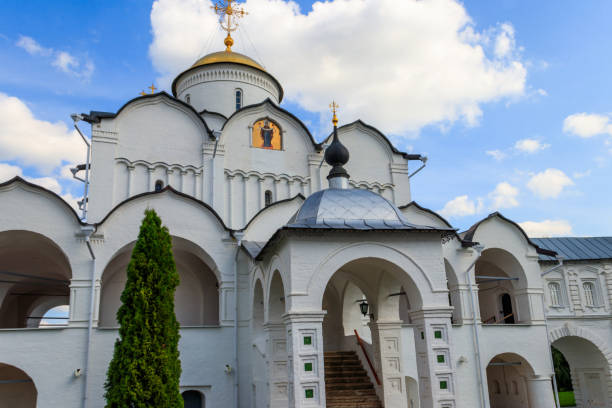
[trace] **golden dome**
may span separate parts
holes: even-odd
[[[236,63],[253,67],[267,73],[264,67],[263,67],[258,63],[254,60],[242,54],[231,51],[221,51],[219,52],[211,53],[201,58],[194,63],[191,68],[217,63]]]

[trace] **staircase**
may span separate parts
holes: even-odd
[[[354,351],[342,351],[338,352],[324,352],[325,369],[326,401],[328,408],[382,408],[375,391],[374,387],[356,354]]]

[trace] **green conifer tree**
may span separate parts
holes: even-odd
[[[117,318],[120,325],[118,338],[115,344],[113,358],[109,366],[105,388],[106,408],[183,408],[183,401],[179,389],[179,380],[181,372],[178,347],[179,336],[179,326],[174,311],[174,292],[180,281],[173,258],[171,237],[167,228],[161,225],[161,220],[153,210],[146,210],[139,234],[127,270],[127,281],[121,297],[122,304],[117,312]]]

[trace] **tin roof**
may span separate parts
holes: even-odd
[[[531,238],[532,241],[542,248],[548,249],[556,252],[566,260],[591,260],[612,259],[612,237],[561,237],[557,238]],[[544,254],[540,254],[540,260],[551,261],[556,258]]]

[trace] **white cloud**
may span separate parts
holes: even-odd
[[[572,234],[572,227],[568,221],[564,220],[545,220],[540,222],[530,221],[523,222],[519,224],[529,237],[537,238],[541,237],[567,236]]]
[[[590,169],[582,172],[575,172],[573,173],[573,177],[574,179],[578,179],[590,176],[591,175],[591,171]]]
[[[85,157],[86,148],[75,130],[70,130],[64,122],[53,123],[36,119],[24,102],[17,98],[0,93],[0,160],[10,160],[26,166],[32,166],[46,173],[66,162],[71,163],[82,162]]]
[[[612,135],[612,122],[610,117],[606,115],[583,113],[576,113],[565,118],[563,126],[563,130],[567,133],[571,133],[583,138],[588,138],[599,135],[605,134]]]
[[[464,216],[473,215],[482,211],[483,206],[482,199],[479,198],[475,201],[469,198],[468,195],[463,195],[457,197],[450,201],[446,203],[443,209],[439,211],[441,215],[448,218],[455,217],[460,217]]]
[[[48,57],[52,56],[51,65],[63,72],[86,81],[90,79],[95,69],[94,63],[88,58],[84,57],[82,62],[75,56],[65,51],[55,50],[52,48],[46,48],[41,45],[34,39],[30,37],[21,35],[16,45],[22,48],[31,55]]]
[[[22,48],[31,55],[40,55],[47,56],[52,54],[53,50],[48,48],[42,47],[37,41],[30,37],[21,35],[16,43],[16,45]]]
[[[482,114],[481,104],[503,98],[515,98],[525,94],[526,69],[514,41],[514,29],[508,23],[478,32],[464,6],[457,0],[405,1],[383,0],[342,0],[315,2],[307,15],[300,14],[297,3],[274,0],[247,0],[245,6],[250,15],[241,21],[234,49],[241,52],[253,42],[258,50],[245,52],[265,63],[267,68],[284,86],[286,98],[297,103],[307,110],[328,115],[328,102],[333,98],[340,102],[344,123],[360,118],[394,134],[411,135],[426,125],[434,123],[442,124],[462,120],[469,125],[475,125]],[[153,40],[149,52],[155,68],[161,75],[161,86],[167,86],[176,75],[191,65],[206,49],[207,40],[219,25],[208,0],[158,0],[153,3],[151,14]],[[221,36],[217,34],[210,51],[222,50]]]
[[[486,151],[486,154],[494,158],[495,160],[500,161],[507,157],[507,154],[501,151],[502,150],[494,149],[496,150],[492,150]]]
[[[531,177],[526,186],[534,193],[541,198],[556,198],[560,195],[564,188],[575,184],[573,182],[563,171],[553,168],[549,168],[542,172],[536,174]]]
[[[510,208],[515,207],[519,205],[517,198],[519,194],[519,190],[515,187],[506,182],[502,182],[496,185],[495,191],[490,192],[489,197],[492,201],[491,208],[495,210],[506,208]]]
[[[540,142],[539,140],[526,138],[528,139],[523,139],[516,142],[514,147],[518,150],[527,153],[532,154],[550,147],[550,144],[545,144]]]

